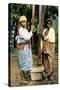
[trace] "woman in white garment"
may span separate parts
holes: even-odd
[[[45,69],[46,74],[47,72],[47,77],[48,79],[52,79],[52,74],[54,70],[54,58],[55,44],[55,31],[53,27],[52,26],[52,21],[49,19],[48,19],[46,24],[47,28],[45,29],[44,30],[42,36],[41,45],[42,57],[42,61],[44,65]]]
[[[27,22],[27,18],[25,16],[21,16],[19,19],[20,26],[18,30],[18,35],[16,37],[17,45],[18,55],[17,53],[18,61],[18,66],[20,70],[21,81],[19,81],[25,83],[28,81],[26,80],[31,80],[31,71],[33,63],[32,54],[31,49],[31,45],[30,40],[33,35],[34,26],[31,26],[31,30],[29,33],[27,29],[26,30]]]

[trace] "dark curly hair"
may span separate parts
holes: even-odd
[[[47,19],[46,22],[46,26],[48,22],[50,22],[52,26],[52,20],[51,19]]]

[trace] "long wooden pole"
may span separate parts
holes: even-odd
[[[32,5],[32,25],[34,25],[34,21],[35,15],[35,5]],[[33,36],[32,38],[32,47],[33,45]]]
[[[35,5],[32,5],[32,25],[34,25],[34,21],[35,15]]]

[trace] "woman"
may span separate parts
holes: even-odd
[[[29,33],[27,29],[26,30],[27,22],[27,18],[25,16],[21,16],[19,19],[20,26],[18,30],[18,35],[16,37],[17,44],[18,54],[18,64],[20,71],[21,78],[21,82],[26,83],[27,79],[29,79],[30,78],[31,80],[31,74],[32,73],[30,73],[32,68],[33,62],[32,58],[31,45],[30,40],[33,35],[34,26],[31,26],[31,30]]]
[[[47,77],[48,79],[52,79],[52,75],[54,66],[53,67],[54,63],[54,56],[55,42],[55,31],[52,26],[52,21],[49,19],[48,19],[46,24],[47,26],[47,28],[43,31],[41,43],[42,57],[42,62],[45,68],[45,72],[47,73]]]

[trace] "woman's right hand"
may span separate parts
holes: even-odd
[[[45,35],[41,34],[42,39],[44,40]]]

